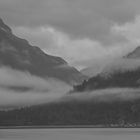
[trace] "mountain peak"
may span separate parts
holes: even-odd
[[[3,30],[1,31],[12,33],[12,32],[11,28],[6,25],[0,17],[0,30]]]

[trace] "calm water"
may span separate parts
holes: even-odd
[[[140,140],[140,129],[102,129],[93,129],[91,128],[87,129],[81,128],[83,129],[18,129],[20,130],[14,129],[9,129],[5,130],[1,129],[0,132],[0,140]]]

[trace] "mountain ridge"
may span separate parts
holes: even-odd
[[[39,47],[30,45],[28,41],[24,39],[22,39],[18,37],[13,34],[11,28],[4,23],[2,19],[0,19],[0,66],[7,66],[17,70],[26,71],[36,76],[43,77],[41,78],[52,77],[58,79],[71,84],[81,82],[84,78],[84,77],[78,70],[73,67],[69,66],[67,62],[63,59],[61,57],[53,56],[49,55],[42,51]]]
[[[105,69],[96,75],[90,78],[86,82],[86,79],[82,84],[74,86],[74,91],[82,92],[83,91],[89,91],[98,89],[113,88],[120,88],[118,87],[125,88],[139,88],[140,86],[140,47],[138,47],[133,51],[131,52],[127,55],[122,58],[117,62],[114,61],[111,65],[106,66],[107,69],[105,71]]]
[[[137,59],[135,58],[140,59],[140,46],[139,46],[135,49],[133,49],[135,50],[129,53],[129,54],[124,57],[129,58]]]

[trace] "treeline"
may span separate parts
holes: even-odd
[[[83,91],[98,89],[110,88],[114,87],[113,88],[117,87],[124,88],[135,88],[140,87],[140,69],[138,69],[134,71],[115,72],[107,77],[102,75],[103,74],[100,74],[96,76],[91,78],[87,81],[84,81],[82,84],[74,86],[74,91],[82,92]]]
[[[0,111],[0,126],[26,126],[31,125],[29,126],[36,125],[67,125],[101,125],[106,127],[115,126],[123,127],[126,126],[128,127],[133,126],[140,126],[140,100],[136,100],[134,101],[116,101],[111,103],[103,102],[97,102],[93,101],[85,102],[73,101],[54,103],[43,105],[31,107],[19,109],[11,111]]]

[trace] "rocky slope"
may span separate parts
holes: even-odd
[[[33,46],[32,46],[24,39],[19,38],[13,34],[11,29],[0,19],[0,66],[7,66],[14,69],[24,71],[26,71],[32,74],[43,78],[52,77],[66,82],[71,84],[81,82],[84,78],[84,77],[79,71],[74,68],[69,66],[66,61],[59,57],[49,55],[43,52],[39,47]]]

